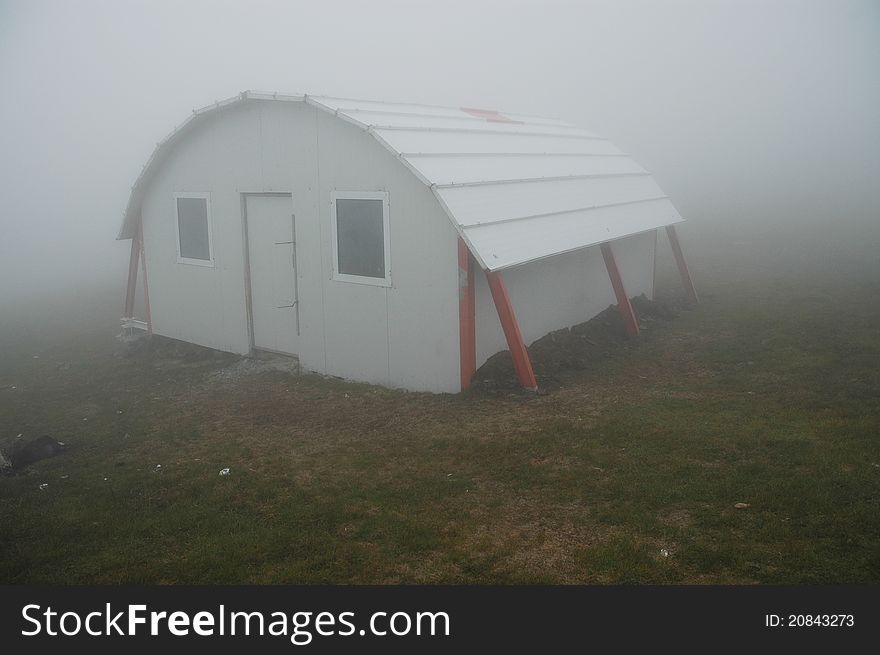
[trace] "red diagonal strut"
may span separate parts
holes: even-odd
[[[505,336],[512,356],[514,368],[520,385],[526,390],[537,391],[537,385],[528,353],[521,334],[504,281],[500,272],[492,272],[487,270],[486,275],[488,283]]]
[[[688,297],[691,302],[696,304],[699,300],[685,259],[678,239],[676,230],[674,225],[667,225],[666,230],[667,234],[684,288]]]
[[[475,283],[473,259],[466,243],[459,236],[458,243],[459,292],[460,346],[460,361],[461,391],[467,389],[470,385],[476,369],[475,302]]]
[[[625,289],[623,283],[610,243],[606,243],[601,244],[601,250],[606,266],[616,297],[619,310],[623,319],[627,333],[631,336],[639,336],[639,327],[637,318]]]
[[[136,287],[138,271],[139,259],[141,251],[140,236],[139,229],[132,238],[130,258],[125,300],[125,306],[123,316],[125,318],[132,318],[134,314]]]

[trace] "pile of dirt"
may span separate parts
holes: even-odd
[[[667,298],[650,300],[643,294],[632,299],[631,303],[640,323],[640,328],[648,328],[651,321],[660,320],[670,320],[674,318],[679,314],[683,307],[683,300],[678,296],[671,296]]]
[[[587,369],[598,361],[617,356],[634,343],[626,333],[624,323],[616,305],[612,305],[587,322],[552,332],[537,340],[528,347],[530,357],[539,388],[545,390],[558,384],[561,377],[576,371]],[[490,357],[477,371],[473,379],[472,388],[480,390],[515,390],[518,386],[509,351],[504,350]],[[633,299],[632,304],[640,323],[640,329],[647,330],[653,321],[673,319],[677,314],[679,309],[671,302],[651,301],[643,295]]]

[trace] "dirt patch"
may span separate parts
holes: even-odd
[[[229,384],[235,384],[250,376],[271,372],[294,375],[300,373],[300,366],[298,358],[292,356],[278,355],[270,353],[259,353],[252,357],[242,357],[236,358],[226,366],[216,371],[211,372],[208,376],[208,380]]]
[[[535,341],[528,348],[534,372],[540,389],[555,388],[567,373],[586,369],[598,362],[619,356],[635,342],[626,335],[624,323],[616,306],[612,305],[590,320],[572,327],[554,331]],[[517,383],[509,351],[504,350],[490,357],[476,372],[473,383],[474,388],[486,391],[500,390],[509,391],[518,389]],[[680,309],[670,301],[651,301],[643,295],[633,299],[632,304],[642,329],[649,329],[652,322],[673,319]]]
[[[242,356],[190,343],[156,335],[149,336],[144,334],[133,337],[124,337],[120,339],[121,345],[117,351],[119,356],[159,371],[176,372],[189,369],[195,375],[206,375],[203,379],[207,382],[234,385],[249,377],[266,373],[297,374],[301,372],[298,358],[290,356],[258,351],[254,355]]]
[[[141,334],[134,337],[120,337],[121,346],[117,352],[120,356],[137,360],[167,361],[188,364],[197,364],[214,361],[234,360],[238,356],[195,344],[157,335],[149,335]]]
[[[693,518],[691,512],[685,509],[677,508],[666,509],[658,513],[657,519],[664,526],[676,528],[682,530],[690,527],[693,523]]]

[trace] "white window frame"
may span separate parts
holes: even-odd
[[[391,259],[389,193],[385,191],[339,191],[333,190],[331,194],[330,202],[332,263],[332,279],[337,281],[385,287],[392,287],[391,272]],[[337,200],[381,200],[383,209],[384,265],[385,277],[380,278],[339,273],[337,230]]]
[[[177,247],[177,263],[182,264],[210,267],[215,267],[212,228],[211,196],[209,192],[173,192],[174,212],[174,228]],[[209,256],[208,260],[184,257],[181,254],[180,234],[179,225],[179,207],[178,198],[187,198],[204,199],[206,202]]]

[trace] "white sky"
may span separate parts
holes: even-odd
[[[0,301],[18,292],[40,293],[57,285],[88,285],[126,276],[127,243],[113,242],[130,187],[154,146],[193,109],[249,88],[489,108],[563,118],[605,134],[653,172],[684,216],[693,222],[748,222],[876,224],[880,215],[880,1],[732,1],[600,2],[447,0],[443,2],[237,1],[0,1]]]

